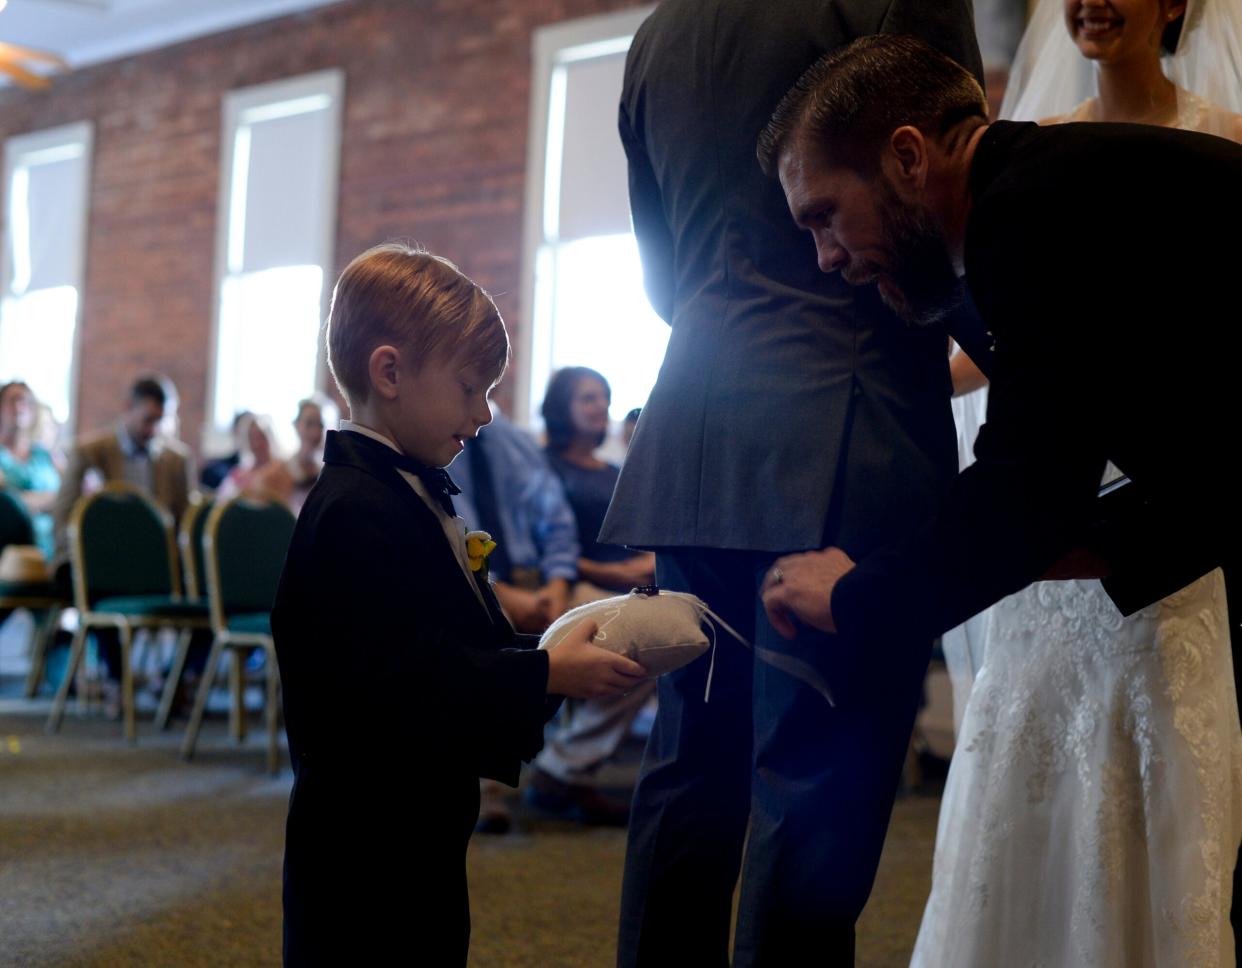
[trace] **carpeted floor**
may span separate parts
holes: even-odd
[[[197,760],[187,765],[176,756],[182,723],[162,737],[142,722],[137,748],[122,743],[118,724],[68,716],[60,736],[43,734],[44,703],[32,708],[19,700],[0,700],[0,965],[36,968],[116,968],[279,965],[279,884],[284,816],[291,775],[270,778],[264,773],[261,729],[244,749],[231,746],[219,719],[205,727]],[[612,966],[624,836],[622,831],[584,828],[522,816],[522,832],[501,838],[476,838],[469,857],[474,929],[471,964],[475,968],[601,968]],[[938,798],[915,796],[899,801],[875,892],[860,925],[858,965],[869,968],[906,966],[929,881]]]

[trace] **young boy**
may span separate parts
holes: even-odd
[[[362,254],[345,269],[334,292],[327,337],[329,364],[352,415],[326,442],[324,470],[300,513],[272,616],[295,781],[289,809],[284,874],[284,964],[464,966],[470,928],[464,855],[478,812],[480,776],[516,785],[521,761],[530,759],[542,745],[543,726],[562,696],[590,698],[627,691],[646,673],[641,666],[590,644],[596,627],[584,622],[553,652],[537,651],[516,636],[481,573],[471,572],[461,520],[451,513],[454,488],[442,469],[490,419],[488,394],[505,369],[510,344],[498,312],[487,294],[444,259],[400,245],[382,245]]]

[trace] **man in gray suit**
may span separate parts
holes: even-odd
[[[755,157],[756,139],[782,95],[819,56],[862,36],[883,32],[917,34],[982,75],[969,0],[783,0],[665,0],[640,29],[629,52],[619,125],[629,161],[631,204],[650,299],[673,329],[662,371],[639,422],[600,540],[657,550],[657,580],[663,588],[694,592],[758,647],[780,653],[774,665],[724,642],[717,653],[710,702],[705,701],[707,662],[695,663],[659,681],[659,711],[635,793],[622,898],[619,965],[727,965],[733,889],[743,869],[734,965],[849,964],[853,959],[854,923],[870,892],[920,693],[926,661],[886,662],[887,654],[916,655],[879,642],[854,662],[885,662],[883,675],[850,675],[851,689],[831,706],[809,683],[839,679],[829,637],[810,629],[788,643],[768,625],[757,595],[766,570],[781,553],[833,545],[880,547],[929,514],[956,469],[945,334],[908,327],[883,306],[874,289],[856,290],[817,269],[813,244],[791,221],[779,186],[764,177]]]

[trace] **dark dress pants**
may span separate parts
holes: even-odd
[[[834,654],[834,639],[819,632],[804,632],[792,643],[780,638],[764,617],[757,591],[774,555],[701,549],[680,549],[657,554],[657,581],[663,589],[694,592],[751,642],[814,662],[837,693],[835,709],[808,685],[761,661],[725,634],[719,636],[709,702],[703,701],[710,661],[706,657],[660,679],[658,712],[635,791],[624,874],[618,966],[727,966],[733,891],[741,870],[741,892],[733,962],[736,966],[853,965],[854,924],[870,894],[920,695],[930,649],[891,646],[861,657]]]
[[[422,760],[426,775],[438,778],[430,787],[406,776],[389,749],[388,755],[358,755],[359,765],[342,769],[316,770],[301,756],[287,820],[283,892],[284,921],[283,962],[285,968],[380,968],[412,966],[431,968],[466,968],[471,927],[466,869],[467,844],[478,816],[479,778],[452,772],[443,760]]]

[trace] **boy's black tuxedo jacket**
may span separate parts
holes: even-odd
[[[1123,615],[1160,599],[1215,568],[1236,560],[1240,526],[1236,479],[1227,471],[1241,413],[1237,372],[1242,336],[1238,322],[1239,226],[1242,220],[1242,146],[1206,135],[1153,127],[1097,123],[1046,126],[998,121],[982,137],[972,163],[965,263],[971,295],[994,337],[987,418],[975,445],[976,463],[960,475],[935,520],[903,541],[862,559],[836,586],[831,603],[840,632],[857,637],[900,624],[934,636],[1037,578],[1065,552],[1082,544],[1103,551],[1114,570],[1104,586]],[[1107,460],[1130,476],[1140,500],[1120,501],[1121,514],[1096,497]]]
[[[472,591],[436,517],[398,472],[382,443],[348,432],[328,434],[323,471],[299,516],[272,615],[295,782],[288,817],[285,865],[286,961],[290,964],[323,963],[332,950],[381,957],[420,950],[436,964],[464,963],[468,924],[464,872],[466,845],[477,817],[479,776],[516,784],[521,763],[540,750],[544,723],[557,706],[546,696],[548,657],[517,637],[485,585],[486,611]],[[431,899],[415,898],[415,878],[432,887]]]

